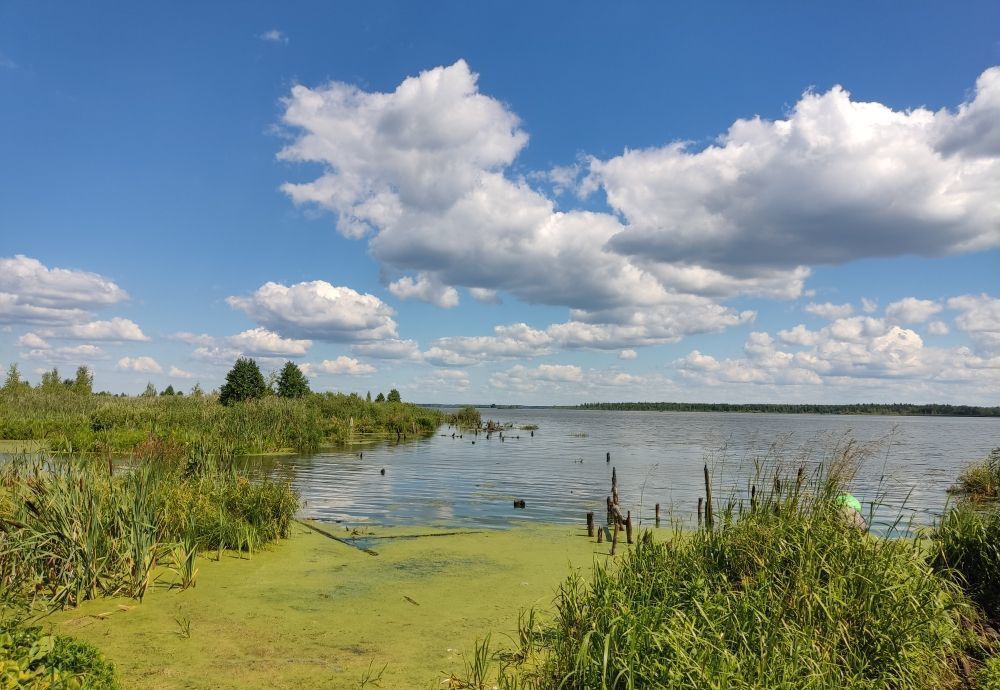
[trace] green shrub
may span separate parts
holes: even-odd
[[[978,679],[978,686],[979,690],[1000,690],[1000,656],[995,656],[986,660],[984,665],[980,672]]]
[[[12,621],[0,622],[0,688],[32,688],[38,690],[66,690],[83,687],[92,690],[116,690],[120,687],[115,678],[113,665],[102,657],[97,650],[85,643],[63,636],[46,635],[39,627],[23,627]]]

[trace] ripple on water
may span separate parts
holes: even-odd
[[[655,504],[660,502],[665,519],[669,512],[684,520],[692,520],[699,496],[703,495],[702,464],[707,461],[714,469],[716,497],[736,487],[745,489],[753,457],[783,457],[793,469],[801,457],[820,462],[836,440],[851,437],[863,442],[883,441],[878,451],[861,468],[851,490],[864,502],[883,496],[875,521],[886,525],[901,514],[922,524],[929,523],[946,502],[946,490],[966,464],[983,456],[998,443],[1000,420],[971,418],[577,411],[573,410],[482,410],[483,418],[540,425],[533,435],[479,437],[451,438],[450,433],[412,442],[367,447],[361,460],[352,450],[281,459],[274,471],[291,476],[304,501],[303,515],[348,524],[373,523],[499,528],[520,520],[582,524],[585,511],[593,510],[602,519],[612,466],[617,468],[622,506],[638,522],[651,522]],[[513,509],[513,499],[524,499],[526,509]],[[612,453],[612,463],[605,463],[605,453]]]

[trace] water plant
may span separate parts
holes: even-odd
[[[0,595],[7,601],[41,602],[53,607],[64,607],[101,596],[130,596],[141,600],[150,584],[156,564],[174,562],[182,587],[193,586],[197,573],[195,560],[199,549],[233,549],[244,553],[286,535],[299,501],[287,483],[265,479],[252,482],[234,469],[212,462],[193,463],[165,458],[145,460],[129,471],[108,475],[104,463],[91,458],[56,458],[21,455],[0,468]]]

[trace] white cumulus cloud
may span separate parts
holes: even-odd
[[[311,364],[309,368],[310,372],[340,375],[360,376],[375,373],[376,369],[374,366],[362,362],[357,359],[342,355],[332,360],[324,360],[318,363]]]
[[[139,373],[162,373],[162,368],[151,356],[146,356],[130,357],[126,356],[119,359],[117,363],[117,368],[122,371],[127,371]]]
[[[60,337],[97,341],[132,341],[141,342],[149,340],[138,325],[126,318],[115,317],[109,320],[101,320],[71,325],[59,332]]]
[[[815,303],[811,303],[804,306],[804,311],[830,320],[840,319],[848,317],[853,314],[853,307],[851,304]]]
[[[98,274],[72,269],[46,267],[39,260],[21,255],[10,257],[0,257],[0,323],[31,323],[54,324],[79,322],[88,318],[92,309],[113,305],[128,298],[127,293],[111,280]]]
[[[359,293],[351,288],[334,286],[325,281],[318,280],[289,286],[269,281],[247,297],[232,296],[226,299],[229,305],[244,312],[262,326],[285,336],[336,342],[368,341],[397,337],[397,329],[392,308],[373,295]]]
[[[50,348],[50,344],[38,335],[32,332],[27,332],[18,338],[17,343],[19,346],[31,349],[42,350]]]
[[[308,351],[312,344],[311,340],[305,339],[301,340],[284,338],[278,334],[263,328],[257,327],[225,339],[229,346],[251,356],[302,356]]]
[[[908,297],[892,303],[886,307],[885,314],[888,319],[902,324],[921,323],[925,322],[941,311],[943,307],[935,301]]]
[[[429,303],[442,308],[451,308],[459,305],[459,295],[455,288],[438,283],[435,278],[425,273],[419,273],[415,279],[409,276],[405,276],[389,284],[388,288],[391,294],[401,299],[408,300],[413,299]]]

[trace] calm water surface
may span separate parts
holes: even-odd
[[[303,515],[352,525],[370,523],[391,525],[416,524],[455,527],[503,527],[518,519],[582,524],[586,512],[592,510],[602,519],[613,466],[617,469],[622,507],[644,523],[652,520],[655,503],[679,520],[693,521],[699,496],[704,495],[703,462],[708,462],[714,474],[713,490],[717,497],[747,486],[755,457],[781,458],[792,473],[801,461],[824,461],[832,447],[846,438],[879,445],[861,468],[851,488],[863,502],[881,500],[875,522],[883,527],[899,516],[927,525],[947,502],[946,490],[966,464],[982,457],[1000,443],[1000,419],[701,413],[615,412],[564,410],[482,410],[483,418],[541,427],[533,433],[515,428],[488,440],[484,434],[451,438],[452,429],[442,426],[433,438],[283,459],[278,470],[290,474],[304,502]],[[513,509],[514,498],[526,500],[525,510]]]

